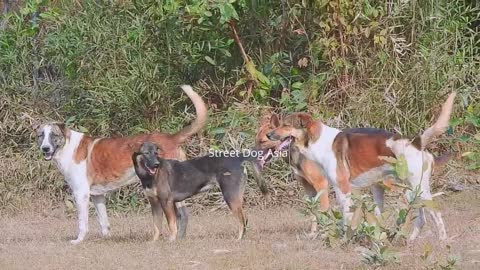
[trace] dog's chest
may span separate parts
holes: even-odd
[[[73,133],[70,139],[55,155],[53,161],[56,166],[62,174],[69,185],[74,189],[83,181],[87,181],[86,164],[86,160],[81,161],[77,163],[74,159],[75,150],[81,138],[80,135]]]

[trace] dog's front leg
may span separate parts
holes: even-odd
[[[176,216],[173,198],[169,197],[170,198],[161,198],[160,201],[162,207],[166,217],[170,233],[169,240],[171,242],[176,240],[177,234]]]
[[[152,241],[157,241],[161,233],[162,226],[163,212],[162,205],[161,207],[160,200],[156,197],[147,196],[150,203],[151,207],[153,222],[154,232],[153,236]]]
[[[107,237],[109,234],[110,227],[106,208],[106,199],[104,194],[100,194],[102,195],[92,195],[92,200],[94,204],[96,210],[99,223],[101,227],[101,232],[103,237]]]
[[[71,241],[72,244],[77,244],[83,241],[88,230],[88,218],[89,212],[88,214],[90,191],[88,187],[82,188],[73,191],[77,210],[78,222],[78,234],[76,239]]]

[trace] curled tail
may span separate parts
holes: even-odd
[[[208,111],[204,102],[202,98],[194,91],[190,85],[182,85],[181,88],[185,93],[191,100],[194,105],[196,112],[197,116],[193,123],[185,127],[181,130],[173,135],[174,140],[179,143],[182,143],[189,137],[201,130],[207,121],[207,117]]]
[[[421,137],[421,148],[423,149],[430,143],[431,143],[434,138],[442,134],[446,131],[448,127],[449,121],[452,111],[455,95],[456,97],[456,92],[452,92],[447,99],[443,105],[441,112],[436,122],[432,126],[425,130]]]

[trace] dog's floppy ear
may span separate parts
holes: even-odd
[[[67,132],[65,123],[61,122],[55,122],[54,124],[59,128],[64,137],[67,137]]]
[[[143,160],[143,156],[142,154],[138,152],[134,152],[132,155],[132,160],[134,167],[134,169],[136,173],[139,177],[143,175],[146,175],[147,173],[143,165],[143,162],[140,162]]]
[[[279,118],[277,114],[273,113],[271,116],[270,121],[270,125],[275,128],[276,128],[280,126],[280,122]]]

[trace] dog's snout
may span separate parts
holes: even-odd
[[[50,152],[50,147],[48,146],[42,146],[41,149],[43,152]]]
[[[266,137],[270,140],[272,140],[273,136],[273,132],[270,132],[266,134]]]
[[[160,161],[159,160],[155,160],[154,164],[156,168],[157,167],[160,165]]]

